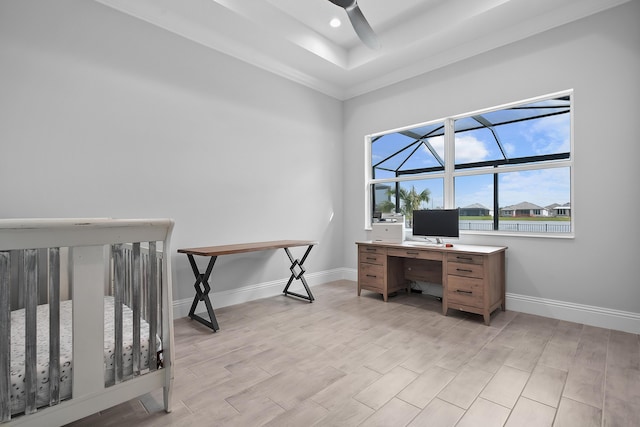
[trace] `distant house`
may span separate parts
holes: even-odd
[[[541,206],[539,206],[529,202],[521,202],[521,203],[514,205],[504,207],[500,209],[500,216],[507,217],[549,217],[549,210]]]
[[[553,216],[565,216],[570,217],[571,215],[571,203],[565,203],[564,205],[560,205],[556,203],[555,202],[549,210]]]
[[[487,216],[491,215],[491,211],[483,205],[478,203],[473,204],[465,207],[460,208],[460,216]]]
[[[561,205],[558,203],[554,203],[552,204],[544,207],[551,213],[549,214],[554,215],[555,213],[555,208]]]

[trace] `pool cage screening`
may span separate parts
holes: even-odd
[[[571,100],[569,95],[558,97],[469,116],[453,119],[455,146],[467,135],[483,141],[488,148],[483,158],[459,158],[455,156],[453,163],[454,171],[460,171],[466,169],[493,169],[493,212],[499,212],[498,175],[501,166],[538,163],[570,159],[571,153],[564,148],[560,149],[548,148],[542,151],[527,140],[521,133],[523,129],[539,126],[553,118],[563,117],[567,122],[570,118]],[[396,180],[392,179],[413,176],[417,178],[429,178],[430,174],[444,173],[446,160],[444,154],[445,121],[439,122],[376,136],[371,139],[371,179],[388,179],[388,181],[371,184],[372,214],[379,210],[380,201],[389,203],[391,194],[400,195],[402,179]],[[395,212],[401,212],[401,197],[395,197]],[[494,229],[498,230],[498,215],[494,215]],[[507,149],[507,143],[511,149]]]

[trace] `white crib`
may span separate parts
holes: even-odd
[[[0,219],[0,425],[24,425],[41,426],[62,425],[158,389],[163,389],[164,407],[168,413],[171,409],[171,396],[173,352],[172,297],[169,244],[174,221],[168,219],[116,220],[112,219]]]

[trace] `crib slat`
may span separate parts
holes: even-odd
[[[74,247],[72,260],[73,268],[72,340],[73,366],[71,371],[72,383],[72,399],[82,399],[100,392],[105,388],[104,333],[104,294],[103,290],[107,279],[105,263],[105,246],[92,246]]]
[[[10,257],[11,263],[10,267],[11,277],[10,281],[13,291],[11,295],[11,310],[15,310],[24,308],[24,279],[23,275],[24,273],[22,268],[24,257],[23,250],[10,250]]]
[[[50,248],[49,251],[49,354],[49,405],[57,405],[60,401],[60,248]]]
[[[142,264],[141,267],[142,268],[141,273],[141,318],[145,320],[148,319],[149,314],[148,309],[148,302],[149,298],[148,291],[148,280],[149,278],[148,269],[149,253],[143,251],[141,255]]]
[[[48,301],[48,271],[47,267],[48,257],[47,252],[48,252],[47,248],[38,249],[38,291],[38,305],[42,304],[46,304]]]
[[[132,255],[131,250],[124,246],[125,272],[125,283],[123,297],[122,302],[126,305],[131,306],[132,296]]]
[[[37,407],[36,403],[37,389],[37,326],[38,270],[38,249],[26,249],[24,253],[25,300],[25,414],[30,414],[36,412]]]
[[[114,337],[115,341],[114,364],[115,384],[120,383],[123,379],[123,314],[122,307],[125,288],[125,264],[124,249],[122,245],[114,245],[113,249],[114,259]]]
[[[11,265],[9,252],[0,252],[0,350],[0,382],[0,422],[5,422],[10,420],[11,416],[10,393],[11,384],[10,365],[11,344],[10,339],[11,313],[11,304],[10,279],[11,275],[10,271]]]
[[[154,372],[157,368],[157,318],[158,306],[157,295],[158,291],[157,284],[157,261],[156,242],[149,242],[149,257],[147,273],[148,277],[147,281],[148,299],[148,313],[147,320],[149,324],[149,369]]]
[[[141,294],[141,264],[140,243],[138,242],[133,244],[132,294],[133,326],[133,353],[132,357],[133,365],[133,376],[140,376],[140,328],[141,304],[140,300]]]

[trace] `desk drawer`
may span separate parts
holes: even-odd
[[[380,265],[384,265],[386,258],[386,254],[379,254],[374,252],[370,253],[366,252],[360,252],[359,261],[360,263],[364,263]]]
[[[467,277],[480,278],[484,277],[484,264],[473,264],[467,263],[453,262],[449,261],[447,264],[447,273],[450,275],[463,276]]]
[[[483,279],[469,278],[449,275],[447,278],[447,294],[449,303],[461,304],[473,307],[482,308],[483,306]]]
[[[448,253],[447,258],[448,262],[455,262],[469,264],[483,264],[484,255],[469,254],[459,253]]]
[[[381,247],[373,245],[359,245],[359,252],[361,255],[364,254],[369,254],[386,255],[387,251],[385,247]]]
[[[388,256],[392,256],[406,258],[412,258],[432,260],[443,260],[443,255],[441,251],[427,250],[423,249],[403,248],[388,248]]]
[[[360,282],[361,286],[367,286],[382,289],[384,288],[384,271],[385,267],[381,265],[362,263],[359,264],[358,279]]]

